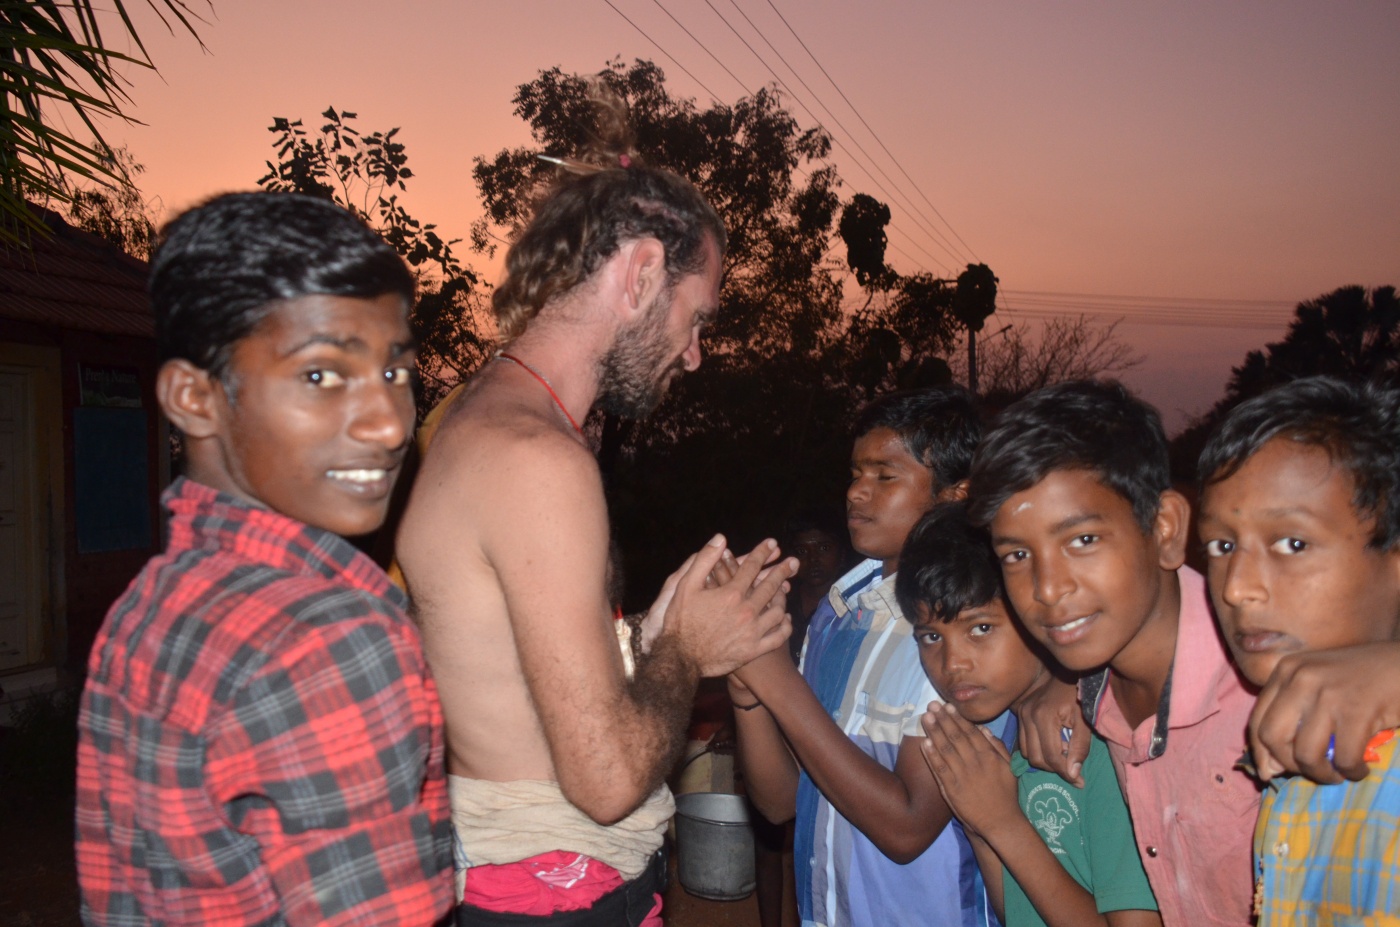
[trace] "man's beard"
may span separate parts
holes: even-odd
[[[596,405],[604,411],[626,419],[639,420],[648,417],[662,401],[673,371],[683,372],[683,359],[679,357],[668,363],[667,358],[670,348],[666,330],[673,297],[669,289],[651,308],[647,315],[630,327],[620,331],[613,345],[599,361],[600,379]]]

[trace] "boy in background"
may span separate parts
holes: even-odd
[[[1251,923],[1251,837],[1259,803],[1258,786],[1235,765],[1245,748],[1245,726],[1255,699],[1240,680],[1214,627],[1203,577],[1184,565],[1189,505],[1170,485],[1166,439],[1157,412],[1114,382],[1069,382],[1040,390],[1008,407],[988,433],[973,463],[969,492],[971,521],[989,527],[1010,602],[1024,626],[1063,667],[1083,676],[1079,688],[1085,716],[1105,741],[1130,811],[1139,852],[1167,927],[1244,926]]]
[[[1229,414],[1203,450],[1199,469],[1202,487],[1199,533],[1207,553],[1210,592],[1224,637],[1242,673],[1256,686],[1264,686],[1285,655],[1400,640],[1400,392],[1319,377],[1295,381],[1243,403]],[[1362,781],[1320,785],[1302,777],[1278,777],[1267,783],[1255,843],[1259,927],[1309,923],[1400,924],[1400,769],[1393,729],[1386,728],[1371,741],[1370,772]]]
[[[293,194],[224,195],[186,213],[168,226],[153,261],[150,288],[162,363],[156,382],[157,401],[184,441],[187,473],[165,492],[170,540],[110,610],[92,651],[79,721],[76,850],[83,918],[87,924],[431,924],[451,910],[451,865],[441,709],[405,599],[376,565],[343,538],[372,532],[382,523],[414,421],[414,347],[407,320],[415,283],[401,260],[373,231],[334,204]]]
[[[789,642],[789,648],[795,663],[799,661],[810,618],[824,600],[850,560],[842,511],[836,505],[828,508],[813,508],[800,512],[787,521],[785,550],[800,561],[801,566],[790,582],[791,590],[788,594],[788,608],[793,624],[793,632]]]
[[[910,530],[934,503],[960,497],[981,428],[970,396],[959,387],[945,387],[884,396],[865,409],[856,423],[846,510],[852,546],[868,559],[839,580],[811,620],[800,674],[779,651],[753,661],[730,676],[742,767],[750,796],[771,821],[796,818],[794,845],[799,911],[804,924],[837,927],[871,924],[952,927],[985,923],[985,897],[970,848],[956,827],[946,828],[951,816],[920,753],[919,717],[936,694],[921,668],[910,625],[902,619],[893,589],[900,551]]]
[[[791,588],[787,596],[787,609],[792,622],[792,634],[788,641],[788,650],[795,665],[799,662],[810,618],[827,596],[849,560],[844,527],[844,515],[836,506],[805,509],[787,520],[782,547],[800,561],[800,567],[790,581]],[[772,823],[750,803],[750,824],[754,833],[756,880],[755,894],[761,927],[781,927],[785,897],[795,897],[790,871],[784,862],[784,849],[792,843],[792,821]]]
[[[1131,824],[1105,745],[1095,737],[1082,770],[1083,787],[1070,786],[1053,773],[1032,769],[1019,751],[1008,754],[1002,743],[976,726],[992,722],[1041,690],[1052,678],[1052,671],[1009,612],[1002,587],[1000,569],[986,532],[967,523],[965,503],[936,506],[916,527],[903,548],[895,591],[904,613],[912,622],[922,665],[944,701],[932,704],[922,723],[929,737],[922,748],[946,801],[971,838],[993,907],[1007,927],[1161,927],[1154,899],[1135,847]]]

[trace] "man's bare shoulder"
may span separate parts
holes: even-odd
[[[398,535],[399,560],[412,585],[415,571],[423,582],[425,565],[437,562],[444,546],[452,548],[459,568],[475,561],[485,566],[520,541],[520,532],[539,531],[545,525],[560,531],[565,524],[588,533],[587,541],[595,530],[607,538],[606,509],[600,472],[590,450],[549,416],[556,413],[490,381],[460,396],[442,418],[415,481]]]
[[[582,478],[595,483],[600,477],[592,452],[579,441],[572,432],[562,427],[555,409],[522,398],[517,391],[489,381],[459,398],[442,419],[425,458],[423,472],[435,480],[457,485],[466,480],[499,478],[511,482],[519,474],[515,467],[528,472],[544,467],[552,471],[555,479]]]
[[[608,531],[601,476],[590,450],[535,409],[502,391],[475,389],[459,397],[443,416],[417,475],[396,538],[396,554],[416,606],[416,615],[425,627],[448,615],[457,627],[469,610],[478,625],[494,615],[506,627],[506,596],[511,564],[521,558],[547,565],[536,567],[536,574],[571,564],[576,557],[543,556],[537,547],[550,540],[573,552],[606,551]],[[602,576],[604,564],[589,565]]]

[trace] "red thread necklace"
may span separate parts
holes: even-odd
[[[584,437],[582,430],[562,402],[546,378],[532,366],[519,358],[503,351],[499,351],[496,355],[497,359],[510,361],[518,365],[536,379],[546,390],[558,409],[562,413],[578,435],[582,438]]]

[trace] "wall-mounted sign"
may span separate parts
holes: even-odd
[[[78,365],[79,379],[79,405],[86,407],[131,408],[142,409],[142,401],[139,371],[134,367],[80,364]]]

